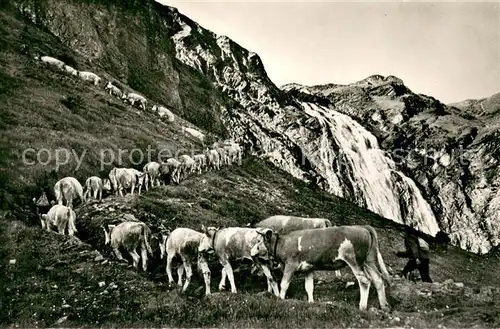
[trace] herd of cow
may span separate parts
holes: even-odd
[[[35,56],[35,59],[46,65],[53,67],[60,71],[73,76],[78,77],[84,81],[88,81],[96,86],[99,86],[102,79],[95,73],[87,71],[80,71],[68,65],[59,59],[49,56]],[[116,86],[112,84],[113,83],[109,81],[103,88],[111,95],[117,97],[125,102],[142,110],[146,110],[147,106],[147,99],[143,96],[133,92],[124,92]],[[155,113],[161,118],[166,118],[167,122],[172,122],[175,120],[175,116],[170,110],[163,106],[159,105],[154,105],[148,109]]]
[[[227,278],[230,282],[232,294],[237,292],[231,262],[240,259],[250,259],[263,272],[267,279],[268,291],[284,299],[294,272],[305,272],[305,287],[309,302],[313,302],[314,270],[337,270],[348,265],[356,277],[360,288],[359,308],[364,311],[367,307],[369,290],[372,282],[377,291],[380,307],[385,310],[389,309],[386,299],[384,281],[390,282],[390,277],[379,250],[377,234],[372,226],[333,226],[328,219],[276,215],[265,219],[251,227],[230,227],[224,228],[202,227],[200,232],[187,228],[177,228],[171,232],[164,228],[158,240],[162,259],[166,256],[166,268],[169,284],[173,284],[172,267],[175,258],[180,258],[181,262],[177,269],[178,283],[184,292],[189,286],[193,274],[191,264],[196,262],[204,277],[206,295],[210,294],[210,270],[207,260],[208,253],[214,253],[222,266],[219,290],[224,290]],[[42,228],[51,231],[54,227],[61,235],[67,230],[69,235],[74,236],[76,232],[76,215],[73,209],[73,200],[79,198],[83,204],[91,197],[100,201],[104,191],[113,191],[117,195],[123,196],[124,190],[129,189],[132,195],[137,187],[139,195],[143,186],[146,190],[167,181],[178,183],[191,173],[207,170],[218,170],[222,166],[241,161],[242,149],[237,143],[216,143],[203,153],[191,157],[187,155],[167,159],[164,163],[150,162],[145,165],[142,172],[132,168],[112,168],[106,180],[93,175],[86,180],[84,192],[81,184],[74,177],[66,177],[58,181],[54,187],[56,202],[49,204],[45,194],[38,200],[34,199],[38,209],[48,209],[39,213]],[[139,267],[140,259],[145,272],[152,250],[150,244],[151,230],[145,223],[137,221],[128,221],[115,225],[108,225],[104,230],[105,244],[111,246],[116,257],[120,260],[124,260],[120,250],[125,250],[131,257],[135,268]],[[43,56],[36,59],[98,85],[101,79],[95,73],[78,71],[59,60],[48,56]],[[144,97],[134,93],[125,94],[109,81],[105,88],[109,93],[145,110],[147,102]],[[167,115],[168,121],[173,121],[173,113],[160,106],[154,106],[152,110],[162,116]],[[272,270],[279,269],[282,275],[279,287]]]
[[[203,274],[206,294],[210,294],[210,271],[207,260],[209,253],[215,254],[222,266],[221,279],[218,290],[224,290],[227,278],[230,282],[232,294],[237,292],[231,262],[243,259],[248,259],[263,272],[267,279],[268,291],[284,299],[294,272],[305,272],[305,287],[309,302],[313,302],[313,276],[315,270],[337,270],[348,265],[356,277],[360,288],[360,297],[359,308],[364,311],[367,307],[369,289],[372,282],[375,286],[381,308],[385,310],[389,309],[386,299],[384,281],[390,282],[390,277],[379,250],[377,234],[372,226],[333,226],[328,219],[275,215],[249,227],[235,227],[219,228],[202,226],[201,232],[188,228],[177,228],[171,232],[161,226],[158,238],[161,259],[166,258],[166,268],[169,284],[173,284],[172,266],[175,258],[180,258],[181,262],[177,269],[178,283],[184,292],[190,284],[193,273],[191,264],[197,262],[199,268]],[[85,195],[82,187],[74,177],[66,177],[57,182],[54,187],[57,203],[51,207],[47,214],[40,215],[41,224],[43,229],[57,228],[59,233],[63,235],[67,227],[69,236],[77,233],[75,223],[76,217],[71,201],[75,198],[81,198],[82,202],[86,202],[85,197],[92,190],[96,199],[96,190],[107,184],[111,184],[116,193],[120,193],[124,188],[132,187],[132,176],[140,176],[139,182],[149,182],[152,187],[156,179],[150,171],[151,166],[149,162],[144,168],[144,172],[139,175],[135,169],[123,168],[112,168],[106,184],[94,185],[89,182],[97,182],[94,178],[88,178]],[[120,250],[124,250],[131,256],[134,268],[139,268],[139,263],[142,258],[142,269],[146,271],[148,263],[148,256],[153,254],[150,244],[151,230],[145,223],[138,221],[126,221],[116,225],[102,226],[106,245],[110,245],[117,259],[124,260]],[[282,275],[279,288],[272,269],[279,269]],[[178,172],[169,171],[172,177]],[[176,170],[183,172],[183,165]]]

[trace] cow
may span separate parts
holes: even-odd
[[[252,228],[231,227],[220,229],[214,237],[213,242],[214,242],[213,249],[223,267],[221,280],[219,284],[219,290],[224,290],[226,279],[228,277],[231,287],[231,293],[237,293],[232,267],[229,262],[240,259],[250,259],[260,267],[266,276],[271,285],[275,295],[279,297],[279,292],[277,283],[274,279],[267,264],[266,264],[271,253],[269,247],[269,240],[273,234],[272,229],[262,228]]]
[[[174,158],[170,158],[166,160],[166,162],[161,164],[160,167],[160,173],[164,179],[170,178],[174,183],[179,184],[180,180],[180,178],[181,162]]]
[[[219,154],[220,162],[220,166],[227,165],[228,163],[228,158],[226,149],[223,147],[220,147],[215,149],[215,151]]]
[[[180,171],[180,175],[182,179],[185,179],[188,175],[189,174],[194,172],[196,168],[196,162],[188,155],[181,155],[180,157],[179,155],[179,160],[181,163]]]
[[[195,168],[198,172],[198,174],[201,174],[203,169],[206,169],[206,164],[207,160],[205,154],[198,154],[193,156],[193,160],[195,161]]]
[[[78,70],[74,69],[73,67],[66,65],[64,65],[64,70],[68,73],[75,76],[78,76]]]
[[[153,105],[152,111],[157,113],[160,117],[161,118],[165,117],[168,123],[169,122],[173,122],[175,121],[175,117],[173,113],[168,109],[162,106]]]
[[[98,75],[92,72],[84,71],[80,71],[79,70],[78,75],[82,80],[92,82],[97,87],[101,79]]]
[[[140,108],[145,111],[147,102],[146,98],[141,95],[134,93],[129,93],[127,94],[123,94],[122,99],[125,101],[129,102],[131,106],[135,106],[134,105],[137,101],[139,104],[139,108]]]
[[[183,126],[182,129],[183,132],[186,132],[192,136],[202,141],[204,140],[205,136],[203,133],[197,130],[192,128],[186,127]]]
[[[139,266],[139,259],[142,258],[142,265],[143,271],[147,271],[148,255],[153,255],[149,242],[151,234],[149,227],[144,222],[136,222],[126,221],[128,222],[123,222],[117,225],[108,225],[108,231],[102,226],[105,236],[105,245],[109,245],[113,248],[114,253],[118,260],[123,261],[125,260],[119,250],[121,248],[127,251],[133,259],[133,268],[134,266],[137,270]],[[141,257],[137,252],[137,247],[140,248]]]
[[[48,56],[40,56],[42,57],[36,56],[35,59],[40,61],[45,64],[54,66],[62,70],[64,70],[65,63],[62,61],[58,59]]]
[[[160,185],[160,179],[159,181],[160,173],[160,164],[156,162],[149,162],[143,167],[144,177],[144,184],[147,192],[149,190],[148,187],[148,182],[151,186],[151,187]]]
[[[81,185],[77,179],[73,177],[65,177],[57,182],[54,186],[54,191],[57,202],[61,206],[65,201],[67,206],[71,208],[73,207],[73,200],[78,197],[81,200],[82,204],[85,203],[85,198],[83,194],[83,189]]]
[[[103,190],[110,191],[111,189],[111,185],[109,180],[107,179],[102,180],[100,177],[95,176],[91,176],[85,181],[86,190],[84,194],[84,198],[87,200],[89,195],[92,195],[94,199],[101,201],[102,199],[102,194]]]
[[[387,312],[389,308],[385,295],[384,278],[390,285],[390,277],[379,250],[377,234],[373,227],[366,225],[364,226],[340,226],[294,231],[286,235],[272,234],[271,243],[274,253],[274,258],[284,265],[283,276],[280,286],[280,298],[284,299],[293,274],[297,271],[306,272],[305,287],[309,302],[314,302],[313,293],[314,283],[314,270],[336,270],[348,265],[356,277],[360,288],[359,310],[366,310],[367,306],[370,284],[373,283],[377,291],[380,307]],[[382,272],[382,276],[378,269],[377,264]]]
[[[123,96],[123,92],[117,87],[113,85],[109,80],[108,82],[104,89],[109,92],[109,94],[120,98]]]
[[[219,153],[215,150],[213,149],[208,149],[205,151],[205,155],[207,160],[207,169],[218,170],[219,170],[221,165],[220,161],[221,161]]]
[[[325,218],[314,218],[300,217],[284,215],[276,215],[267,218],[253,225],[253,227],[264,227],[272,229],[274,233],[283,234],[287,234],[293,231],[299,230],[319,228],[332,227],[331,221]],[[335,273],[337,277],[340,277],[341,275],[340,271],[336,270]],[[269,284],[268,289],[269,293],[271,288]]]
[[[210,295],[210,277],[211,273],[205,258],[205,253],[211,250],[213,245],[213,238],[218,229],[213,227],[206,228],[203,224],[201,233],[189,228],[177,228],[168,236],[162,234],[162,239],[160,243],[161,260],[167,254],[167,261],[166,270],[170,286],[174,283],[172,272],[172,262],[175,256],[179,256],[183,263],[177,268],[178,278],[178,286],[183,287],[182,292],[186,291],[190,283],[192,275],[191,263],[198,259],[198,265],[203,274],[205,283],[206,290],[205,291],[206,295]],[[184,269],[186,272],[186,281],[182,286],[182,280]]]
[[[131,188],[131,195],[133,195],[135,187],[138,187],[138,194],[140,195],[144,179],[145,174],[144,173],[132,168],[115,168],[114,177],[116,184],[116,188],[120,196],[123,196],[123,189]]]
[[[63,205],[57,204],[52,207],[47,214],[41,214],[41,223],[42,229],[45,229],[50,232],[53,228],[57,228],[59,234],[65,235],[64,234],[67,227],[68,235],[73,236],[78,232],[75,225],[76,219],[76,215],[74,211],[69,207]]]

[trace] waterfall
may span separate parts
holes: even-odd
[[[328,182],[328,191],[334,194],[351,200],[382,216],[400,223],[414,224],[418,229],[429,234],[434,235],[440,230],[431,208],[414,182],[398,170],[393,160],[380,148],[376,137],[348,116],[331,109],[308,103],[302,103],[303,109],[308,116],[317,119],[321,128],[321,134],[314,144],[317,150],[311,150],[311,146],[302,145],[308,150],[309,159],[316,167],[316,171]]]

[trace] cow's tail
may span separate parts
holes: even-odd
[[[372,243],[371,250],[376,253],[377,263],[380,268],[382,275],[386,282],[390,285],[391,283],[391,278],[386,267],[382,256],[379,249],[378,237],[376,231],[372,226],[366,225],[365,227],[369,232],[371,236],[372,240]]]
[[[148,226],[147,225],[143,225],[143,234],[146,248],[148,253],[152,256],[153,256],[153,252],[151,247],[149,243],[150,238],[151,234],[151,232]]]
[[[326,219],[325,220],[325,226],[328,227],[332,227],[333,226],[330,220]]]
[[[56,201],[61,205],[64,203],[63,184],[66,184],[62,181],[58,181],[60,182],[56,183],[56,188],[55,186],[54,192],[56,197]]]
[[[74,233],[78,233],[77,228],[76,230],[75,217],[77,216],[73,216],[74,214],[74,213],[71,208],[68,207],[67,215],[68,217],[68,221],[69,229]]]

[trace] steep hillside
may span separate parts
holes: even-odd
[[[245,49],[228,38],[210,32],[172,8],[150,1],[99,1],[19,0],[14,2],[17,9],[29,20],[48,31],[95,69],[103,70],[151,98],[173,108],[176,113],[211,132],[231,136],[242,143],[252,152],[269,160],[295,177],[316,183],[326,190],[400,223],[414,224],[421,230],[432,235],[441,229],[451,234],[453,243],[474,251],[485,251],[499,242],[499,200],[496,182],[497,143],[496,126],[484,126],[482,119],[467,115],[428,96],[413,93],[396,77],[373,76],[348,86],[330,85],[304,89],[290,88],[285,92],[276,87],[270,80],[258,55]],[[447,160],[455,157],[460,144],[467,147],[461,163]],[[417,160],[407,159],[410,151]],[[423,149],[435,148],[432,155]]]

